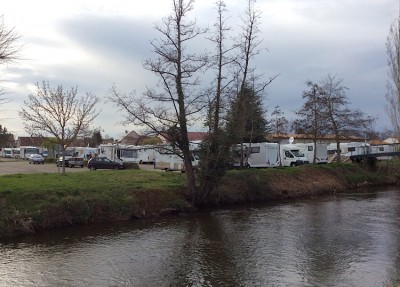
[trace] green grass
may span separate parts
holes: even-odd
[[[186,177],[173,173],[151,172],[139,170],[123,170],[121,171],[102,171],[75,173],[68,173],[64,175],[55,173],[33,174],[17,174],[0,176],[0,194],[6,191],[19,192],[42,192],[46,191],[61,192],[69,192],[72,190],[81,190],[87,192],[107,190],[128,190],[142,188],[152,189],[169,188],[174,188],[181,187],[184,183]]]
[[[26,233],[30,230],[45,229],[65,225],[86,223],[96,221],[127,219],[134,217],[140,217],[170,208],[184,208],[188,206],[185,200],[185,176],[175,173],[168,173],[137,170],[124,170],[120,171],[103,171],[70,173],[63,175],[55,173],[33,174],[20,174],[0,176],[0,235]]]

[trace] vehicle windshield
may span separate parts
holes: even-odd
[[[292,154],[297,157],[304,157],[304,154],[302,153],[298,150],[291,150]]]

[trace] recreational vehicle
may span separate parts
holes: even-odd
[[[301,149],[298,145],[289,143],[291,144],[285,144],[280,146],[280,155],[281,165],[284,166],[296,166],[309,163],[309,161],[304,154],[300,151]]]
[[[20,158],[27,160],[29,159],[30,155],[35,154],[39,154],[41,151],[41,149],[37,147],[31,146],[21,146],[20,149]]]
[[[276,167],[280,165],[279,156],[279,145],[276,143],[271,143],[264,142],[260,143],[244,143],[244,155],[243,162],[244,166],[249,167],[261,168],[264,167]],[[241,152],[240,148],[238,145],[234,152],[234,166],[236,167],[240,166]]]
[[[351,142],[349,143],[340,143],[340,152],[342,156],[350,157],[350,156],[367,154],[370,153],[370,145],[365,143],[357,142]],[[328,145],[328,153],[329,155],[333,155],[337,153],[337,145],[336,143],[332,143]]]
[[[316,153],[315,159],[315,163],[318,164],[324,164],[328,162],[328,152],[327,145],[325,144],[317,143],[316,145],[313,143],[297,143],[296,146],[300,147],[300,152],[304,154],[310,163],[314,163],[314,148]]]
[[[5,148],[4,147],[2,156],[6,158],[13,158],[13,152],[12,148]]]
[[[143,164],[146,163],[154,163],[155,155],[156,151],[154,146],[139,146],[127,145],[111,144],[106,145],[100,145],[97,152],[99,155],[108,157],[112,160],[121,160],[125,162],[130,162]]]
[[[155,154],[154,169],[162,169],[168,171],[179,171],[183,172],[185,169],[184,162],[180,151],[176,149],[169,145],[162,146],[158,146],[155,150]],[[199,158],[196,154],[195,150],[191,150],[191,159],[192,165],[195,169],[199,163]],[[191,146],[191,149],[194,148],[196,149],[195,146]]]

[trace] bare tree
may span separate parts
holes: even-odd
[[[195,202],[196,186],[188,136],[188,128],[191,121],[203,107],[202,95],[196,92],[195,88],[199,84],[198,75],[208,63],[207,57],[189,52],[187,44],[205,31],[197,27],[196,21],[189,21],[194,0],[173,0],[172,14],[163,20],[162,25],[156,25],[155,29],[161,34],[161,39],[152,41],[153,52],[158,56],[154,59],[145,60],[144,67],[159,77],[159,87],[161,91],[149,88],[142,97],[137,97],[133,94],[126,96],[120,93],[113,86],[109,99],[128,114],[127,122],[146,126],[157,134],[162,134],[182,152],[187,179],[189,196],[194,204]]]
[[[17,45],[17,41],[18,41],[20,37],[13,28],[10,29],[5,26],[3,16],[0,16],[0,65],[12,62],[18,59],[19,54],[21,47]]]
[[[206,125],[209,131],[207,138],[203,140],[201,147],[200,176],[200,181],[199,202],[203,202],[207,200],[212,190],[218,183],[223,174],[224,174],[229,162],[230,146],[223,128],[223,120],[222,116],[224,113],[223,108],[226,97],[233,79],[229,79],[229,68],[233,61],[232,54],[236,46],[228,47],[226,43],[231,28],[226,25],[226,16],[227,9],[224,0],[216,0],[217,21],[214,24],[214,28],[210,37],[208,38],[215,48],[215,54],[210,57],[210,68],[215,71],[215,80],[212,84],[208,94],[207,116]]]
[[[281,141],[283,136],[287,134],[289,122],[288,121],[284,115],[284,113],[280,108],[279,106],[275,106],[275,107],[271,114],[271,125],[272,133],[275,133],[277,137],[279,149],[280,149]],[[282,165],[282,161],[280,161],[280,165]]]
[[[87,92],[85,96],[79,97],[77,86],[68,91],[64,91],[62,85],[57,86],[57,88],[51,88],[48,82],[43,82],[42,86],[36,83],[36,95],[32,94],[28,96],[28,100],[24,102],[24,106],[19,113],[20,117],[24,120],[25,130],[31,134],[42,136],[49,135],[54,136],[60,146],[61,144],[63,160],[65,160],[65,150],[78,136],[82,132],[88,129],[90,124],[99,114],[94,107],[99,101],[99,97]],[[62,173],[65,174],[65,165],[63,161],[63,166]]]
[[[389,36],[387,37],[386,50],[387,50],[388,64],[389,69],[388,74],[389,78],[387,81],[387,91],[385,96],[388,103],[386,107],[386,112],[387,110],[389,116],[395,133],[395,137],[400,141],[400,17],[393,22],[390,28]]]
[[[10,63],[16,61],[19,57],[19,53],[21,49],[21,46],[17,45],[17,43],[20,37],[17,33],[14,28],[8,28],[5,26],[3,16],[0,16],[0,65]],[[0,88],[0,105],[1,105],[9,101],[4,97],[5,92],[4,90]]]
[[[293,126],[296,133],[301,133],[305,134],[310,135],[313,140],[314,146],[314,159],[313,164],[316,160],[316,146],[318,137],[320,137],[326,134],[327,130],[326,113],[324,112],[324,108],[322,100],[323,90],[318,86],[319,85],[307,80],[306,84],[310,90],[304,91],[302,97],[305,101],[303,105],[296,113],[299,118],[294,121]]]
[[[324,107],[324,111],[329,130],[334,134],[337,146],[337,162],[341,163],[340,148],[340,139],[353,135],[358,135],[361,133],[366,133],[373,124],[375,120],[370,117],[366,117],[364,113],[357,109],[353,110],[349,107],[349,103],[347,95],[348,88],[343,85],[343,80],[337,80],[335,76],[329,75],[321,81],[320,85],[322,93],[322,103]]]
[[[241,110],[238,112],[234,111],[230,111],[231,114],[237,114],[235,133],[240,136],[240,142],[235,142],[235,144],[240,144],[240,153],[244,154],[244,138],[248,116],[242,116],[243,113],[250,113],[253,111],[244,109],[244,106],[247,101],[246,97],[250,95],[256,95],[261,98],[262,93],[264,92],[266,88],[277,76],[269,77],[269,79],[265,81],[260,81],[260,79],[264,79],[264,76],[255,74],[251,64],[255,61],[256,56],[260,54],[262,50],[261,46],[262,40],[259,38],[260,34],[260,27],[261,11],[256,6],[256,0],[248,0],[246,9],[241,18],[241,31],[236,45],[239,51],[235,61],[237,69],[236,76],[237,90],[232,101],[238,103],[235,107]],[[247,93],[250,88],[253,93]]]

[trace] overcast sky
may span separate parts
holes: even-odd
[[[65,89],[77,86],[80,94],[91,92],[105,100],[108,91],[114,82],[122,92],[128,93],[135,90],[139,95],[155,77],[143,69],[143,61],[154,56],[151,51],[150,41],[160,36],[154,29],[154,25],[171,12],[171,0],[148,0],[144,1],[108,0],[57,1],[49,0],[12,0],[1,4],[0,12],[7,27],[12,28],[21,36],[20,42],[23,46],[20,62],[0,67],[1,84],[11,102],[0,108],[0,122],[18,136],[29,135],[23,129],[23,125],[18,113],[29,94],[36,92],[34,86],[36,82],[49,81],[51,86],[62,84]],[[348,95],[352,108],[359,108],[368,115],[378,118],[375,128],[379,130],[392,127],[385,111],[385,87],[387,79],[387,60],[385,46],[390,26],[399,14],[397,0],[257,0],[257,6],[262,12],[261,27],[263,46],[269,50],[259,55],[253,66],[267,77],[279,74],[279,76],[268,88],[264,106],[270,111],[278,104],[289,120],[294,118],[294,111],[302,106],[302,93],[306,88],[305,82],[309,80],[317,82],[328,74],[336,75],[349,88]],[[104,130],[103,134],[119,139],[126,130],[140,130],[136,127],[122,125],[123,116],[115,106],[103,102],[97,107],[102,110],[93,125]],[[215,21],[214,0],[196,0],[193,15],[200,25],[211,27]],[[226,0],[229,16],[228,23],[236,32],[247,1],[243,0]]]

